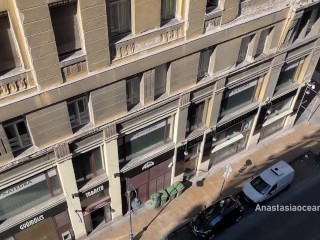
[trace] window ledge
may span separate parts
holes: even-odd
[[[264,127],[272,123],[273,123],[278,120],[292,113],[293,111],[294,110],[290,109],[288,110],[287,110],[281,113],[276,114],[272,116],[271,117],[271,118],[266,121],[262,124],[262,127]]]
[[[287,86],[280,88],[277,90],[276,90],[272,99],[277,98],[283,95],[284,95],[289,92],[299,87],[300,85],[300,84],[296,82],[294,83],[293,83]]]
[[[209,9],[211,8],[207,8],[206,11],[205,17],[205,21],[218,17],[222,16],[222,9],[221,9],[218,7],[215,8],[211,10]]]
[[[15,77],[23,73],[24,73],[23,69],[22,67],[18,67],[16,68],[11,70],[1,75],[0,76],[0,80],[2,80],[10,78]]]
[[[67,66],[83,61],[86,61],[86,55],[82,50],[78,50],[80,51],[77,51],[72,54],[66,58],[60,61],[60,66],[61,68]]]

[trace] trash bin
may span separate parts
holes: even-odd
[[[166,188],[166,189],[169,195],[171,200],[172,200],[176,197],[177,193],[177,192],[176,188],[172,185]]]
[[[168,201],[169,195],[166,190],[162,189],[164,190],[159,191],[159,192],[161,196],[161,205],[163,205]]]
[[[153,193],[151,196],[151,199],[152,205],[154,208],[158,208],[160,206],[161,202],[161,194],[159,192],[155,192],[157,193]]]
[[[173,185],[177,191],[177,197],[180,196],[185,188],[185,187],[182,182],[177,182],[174,184]]]

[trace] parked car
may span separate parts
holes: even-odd
[[[244,209],[240,202],[236,197],[232,196],[228,196],[213,203],[207,208],[201,212],[195,217],[194,217],[189,226],[195,235],[200,239],[211,239],[217,234],[224,229],[241,219]]]
[[[284,161],[280,161],[263,171],[263,172],[248,183],[244,185],[243,190],[246,198],[256,203],[262,202],[272,197],[291,184],[294,178],[294,174],[295,172],[293,168],[289,164]]]

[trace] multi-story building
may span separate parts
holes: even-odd
[[[144,203],[150,199],[151,194],[175,182],[208,170],[229,157],[253,147],[273,134],[291,128],[306,85],[310,80],[319,58],[320,42],[319,38],[320,20],[319,1],[260,0],[16,0],[0,0],[0,238],[8,240],[81,238],[87,235],[102,222],[110,223],[126,214],[126,184],[130,183],[134,194]]]

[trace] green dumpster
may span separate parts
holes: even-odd
[[[169,195],[166,190],[162,189],[164,190],[159,191],[159,192],[161,196],[161,205],[163,205],[168,201]]]
[[[180,196],[185,188],[185,187],[182,182],[177,182],[173,184],[173,185],[177,191],[177,197]]]
[[[166,188],[166,189],[169,195],[171,200],[172,200],[176,197],[177,193],[177,192],[176,188],[172,185]]]
[[[151,201],[152,205],[154,208],[158,208],[160,206],[161,202],[161,194],[158,192],[154,193],[151,195]]]

